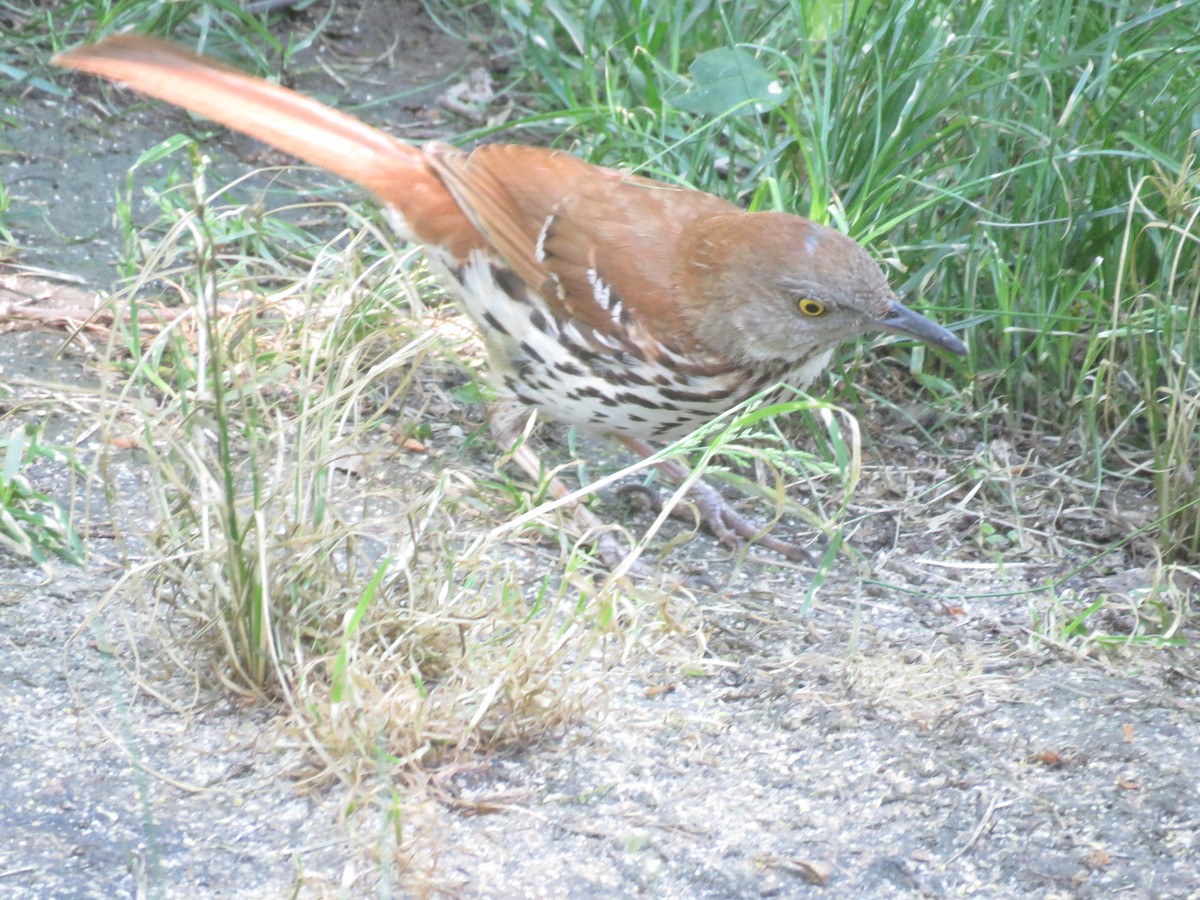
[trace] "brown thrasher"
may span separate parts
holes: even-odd
[[[749,213],[716,196],[589,164],[558,150],[512,145],[484,145],[469,153],[441,143],[413,146],[298,93],[150,37],[120,34],[55,56],[54,63],[98,75],[200,114],[364,186],[382,202],[386,216],[402,237],[422,244],[483,336],[502,404],[489,418],[499,443],[512,446],[516,434],[512,400],[562,422],[616,437],[644,457],[652,452],[646,441],[681,437],[763,389],[779,384],[805,388],[824,369],[837,343],[878,329],[914,337],[960,355],[966,347],[950,332],[899,303],[880,268],[859,244],[839,232],[794,215],[771,212]],[[751,538],[791,556],[798,550],[735,513],[714,489],[697,480],[689,490],[706,523],[728,544]],[[514,458],[536,480],[542,475],[537,455],[521,444]],[[620,555],[602,542],[601,551],[611,567]],[[583,507],[575,506],[581,523],[596,524]],[[551,491],[561,498],[568,490],[556,478]],[[676,464],[666,470],[677,481],[686,471]]]

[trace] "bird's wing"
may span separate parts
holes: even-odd
[[[690,342],[676,298],[677,257],[684,234],[700,220],[738,212],[738,208],[715,196],[588,164],[564,152],[513,145],[486,145],[468,154],[438,144],[426,148],[431,163],[460,205],[491,246],[525,282],[538,290],[557,314],[577,319],[606,334],[635,322],[654,322],[657,339],[685,349]]]

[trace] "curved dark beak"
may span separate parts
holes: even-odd
[[[882,330],[914,338],[959,355],[964,355],[968,352],[965,344],[945,328],[906,307],[898,301],[890,301],[888,313],[876,322]]]

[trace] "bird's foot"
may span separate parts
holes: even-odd
[[[610,572],[619,572],[640,581],[650,582],[660,574],[656,567],[642,556],[630,563],[626,562],[631,551],[611,528],[602,528],[600,520],[584,507],[580,506],[576,510],[576,521],[587,532],[596,533],[596,554],[603,566]],[[694,570],[685,573],[681,584],[689,589],[716,592],[721,588],[714,579],[702,570]]]
[[[701,522],[724,544],[733,549],[740,549],[744,542],[750,542],[777,553],[794,562],[812,562],[812,554],[800,546],[773,536],[774,526],[762,526],[736,512],[717,490],[702,480],[696,478],[687,489],[687,496],[694,504]],[[666,459],[656,463],[656,468],[673,484],[684,484],[690,473],[686,466],[674,459]],[[621,442],[634,452],[646,459],[654,454],[654,448],[641,439],[622,437]],[[689,518],[687,508],[675,504],[670,513],[679,518]],[[661,510],[661,503],[655,493],[647,488],[643,492]]]
[[[808,550],[796,544],[780,539],[773,534],[773,526],[763,526],[737,512],[717,490],[705,481],[697,480],[691,484],[686,494],[691,501],[700,522],[726,546],[736,550],[748,542],[775,552],[794,562],[811,562],[812,556]],[[642,497],[656,513],[661,511],[663,503],[657,491],[643,485],[629,485],[621,488],[618,492],[625,495],[636,494]],[[695,521],[687,505],[675,504],[669,512],[674,518]]]
[[[747,541],[778,553],[791,561],[810,561],[810,555],[804,548],[776,537],[766,528],[737,513],[715,488],[697,479],[689,487],[687,493],[703,524],[727,546],[737,550]],[[497,441],[526,473],[539,481],[543,473],[542,463],[536,453],[520,435],[528,432],[527,423],[529,412],[505,397],[493,403],[489,411],[489,422]],[[617,535],[579,501],[569,504],[576,524],[582,533],[597,535],[596,552],[601,564],[611,572],[619,571],[641,579],[651,579],[655,574],[655,567],[642,558],[626,563],[629,551]],[[688,476],[688,469],[678,462],[666,460],[656,464],[666,477],[676,483],[682,483]],[[570,492],[560,478],[554,476],[548,486],[548,493],[555,499],[565,499]],[[625,490],[642,493],[656,510],[662,508],[656,492],[648,488],[635,486]],[[626,440],[627,445],[645,457],[654,451],[642,442]],[[675,504],[670,513],[679,518],[691,520],[687,506]],[[685,584],[708,588],[710,584],[702,577],[689,579]]]

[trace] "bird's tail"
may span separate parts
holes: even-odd
[[[122,34],[58,54],[51,62],[120,83],[153,97],[193,111],[366,187],[402,217],[417,240],[445,247],[458,257],[479,239],[418,148],[297,92],[236,70],[165,41],[141,35]]]

